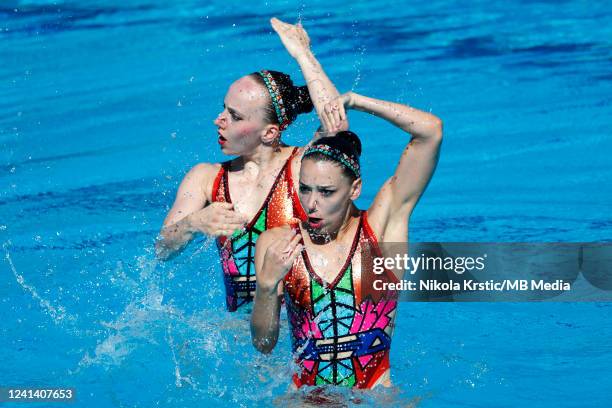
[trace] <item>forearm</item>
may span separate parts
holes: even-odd
[[[279,331],[279,324],[280,302],[276,287],[267,289],[258,284],[253,309],[251,316],[251,330],[252,342],[256,349],[263,353],[270,353],[277,343]]]
[[[312,102],[320,119],[325,105],[339,96],[339,92],[331,81],[310,49],[307,49],[296,58],[296,60],[300,67],[306,82]]]
[[[168,260],[179,253],[191,240],[194,236],[195,232],[192,228],[189,214],[176,223],[163,227],[156,243],[156,253],[159,259]]]
[[[414,139],[427,140],[441,137],[442,131],[442,127],[440,119],[434,115],[405,105],[377,99],[353,93],[349,106],[350,108],[372,114],[386,120],[412,135]]]

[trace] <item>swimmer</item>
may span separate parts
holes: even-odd
[[[156,246],[158,257],[164,260],[175,257],[198,233],[216,237],[222,264],[228,310],[234,311],[252,301],[255,291],[254,253],[256,240],[263,231],[305,217],[297,196],[297,174],[304,149],[284,144],[281,139],[282,133],[300,114],[310,112],[314,107],[322,123],[315,137],[348,127],[348,123],[340,120],[336,111],[325,112],[324,105],[340,95],[312,53],[308,35],[301,25],[292,25],[272,18],[272,26],[291,55],[297,60],[308,86],[295,86],[289,76],[281,72],[264,70],[242,77],[233,83],[225,96],[222,110],[214,121],[219,147],[224,154],[238,157],[223,163],[199,163],[186,174],[179,187],[174,204],[165,218]]]
[[[330,103],[325,109],[338,110],[343,118],[345,108],[363,111],[388,121],[413,136],[401,156],[394,175],[385,182],[367,211],[358,210],[353,202],[360,196],[362,185],[359,159],[361,152],[361,143],[357,135],[349,131],[341,131],[333,138],[321,138],[307,148],[303,156],[299,178],[299,198],[308,217],[294,226],[270,229],[259,237],[256,253],[257,289],[251,321],[252,342],[259,351],[267,354],[274,348],[278,338],[281,296],[284,296],[289,321],[293,353],[298,369],[293,378],[294,387],[332,385],[360,388],[372,388],[378,385],[390,386],[390,367],[389,356],[398,296],[398,291],[374,291],[371,287],[373,272],[373,256],[382,256],[378,243],[391,242],[407,243],[409,217],[435,171],[442,139],[442,123],[436,116],[404,105],[375,99],[349,92]],[[402,280],[401,271],[386,270],[375,278],[389,283]]]

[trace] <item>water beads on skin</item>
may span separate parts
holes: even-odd
[[[328,259],[325,257],[316,257],[312,260],[313,266],[318,267],[326,267],[329,263]]]

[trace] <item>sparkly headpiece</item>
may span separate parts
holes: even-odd
[[[269,93],[275,110],[279,125],[281,131],[287,128],[287,127],[291,122],[287,114],[282,97],[280,93],[280,90],[270,72],[266,70],[260,70],[259,73],[263,79],[264,82]]]
[[[345,153],[326,144],[314,144],[306,149],[305,153],[303,154],[303,158],[316,153],[320,153],[333,159],[341,164],[350,170],[354,174],[356,178],[360,178],[360,164],[351,157]]]

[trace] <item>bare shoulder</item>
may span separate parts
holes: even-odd
[[[221,163],[198,163],[189,170],[189,171],[185,176],[182,183],[191,185],[192,186],[200,188],[205,197],[210,201],[212,195],[212,191],[214,180],[221,167]]]
[[[221,167],[221,163],[198,163],[190,169],[188,175],[192,175],[195,177],[207,177],[213,175],[217,173]]]

